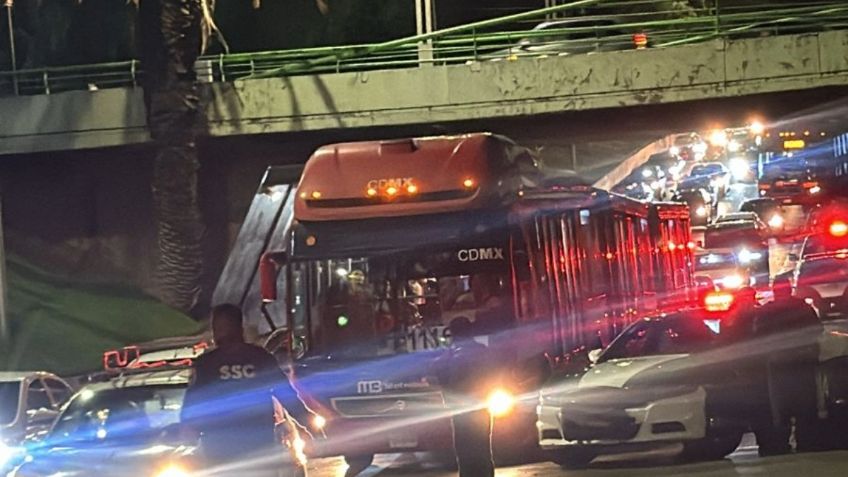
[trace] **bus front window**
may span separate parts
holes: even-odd
[[[438,259],[412,260],[405,257],[383,257],[335,259],[300,263],[300,267],[310,270],[309,296],[314,297],[308,307],[312,325],[310,332],[313,352],[350,357],[370,357],[428,350],[446,347],[451,341],[449,327],[452,320],[461,317],[470,318],[478,335],[490,334],[509,326],[513,321],[512,302],[508,286],[510,282],[506,273],[481,272],[476,270],[456,270]]]

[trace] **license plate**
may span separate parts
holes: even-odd
[[[401,435],[394,436],[389,436],[389,447],[393,449],[403,449],[414,448],[418,446],[418,442],[417,437],[413,436]]]

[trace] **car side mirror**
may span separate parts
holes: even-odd
[[[594,349],[590,351],[589,350],[588,357],[589,361],[593,364],[597,363],[601,355],[603,350],[599,348],[598,349]]]

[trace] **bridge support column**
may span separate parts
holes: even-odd
[[[435,28],[435,0],[415,0],[416,24],[416,29],[417,35],[420,35],[433,32]],[[419,66],[432,66],[433,62],[433,43],[431,39],[418,44],[418,52]]]

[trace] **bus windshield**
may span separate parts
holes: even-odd
[[[420,259],[404,256],[354,257],[301,262],[294,264],[295,304],[295,327],[312,340],[312,352],[350,358],[362,358],[420,351],[444,347],[450,344],[449,326],[453,320],[465,317],[471,321],[476,334],[490,334],[509,326],[514,321],[507,264],[503,247],[484,247],[426,255]]]

